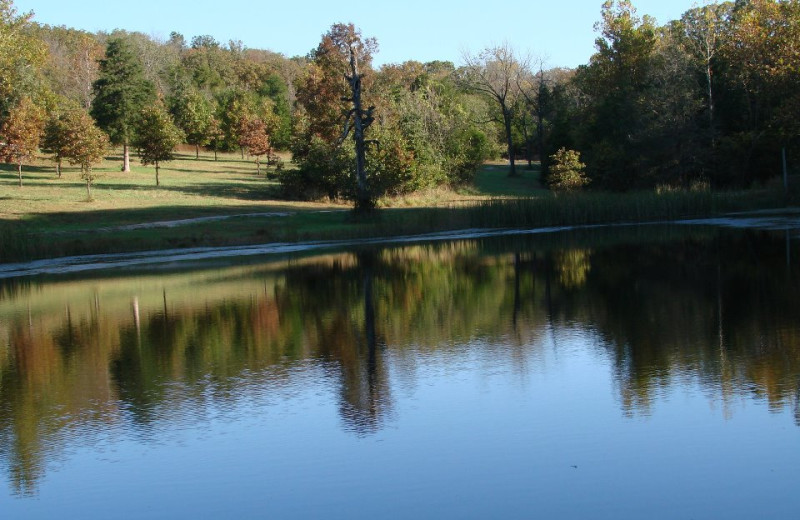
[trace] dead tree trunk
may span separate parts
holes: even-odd
[[[355,142],[356,154],[356,166],[357,192],[355,209],[359,212],[372,209],[372,199],[370,195],[365,168],[365,161],[366,145],[364,137],[364,132],[374,120],[372,113],[375,107],[370,107],[366,110],[363,109],[361,99],[361,83],[363,75],[358,73],[358,62],[355,51],[351,45],[350,50],[350,66],[352,75],[345,76],[351,88],[352,97],[345,100],[353,102],[353,107],[348,116],[342,140],[346,137],[350,130],[350,115],[353,119],[353,138]]]

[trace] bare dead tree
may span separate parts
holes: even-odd
[[[351,89],[352,96],[341,99],[353,103],[353,108],[348,112],[345,123],[345,128],[340,142],[347,138],[352,129],[356,152],[357,196],[355,210],[360,211],[366,211],[372,209],[373,203],[369,190],[365,168],[366,146],[369,142],[364,139],[364,131],[374,122],[373,112],[376,107],[372,106],[364,110],[362,106],[361,93],[363,74],[359,73],[357,55],[352,43],[349,48],[351,75],[345,75]]]

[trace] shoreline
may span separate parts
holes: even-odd
[[[276,255],[364,246],[424,243],[510,236],[517,236],[556,233],[568,231],[660,225],[703,226],[800,232],[800,208],[786,208],[786,210],[762,210],[734,213],[718,217],[640,222],[625,222],[527,228],[470,228],[418,234],[346,239],[272,242],[259,244],[163,249],[131,252],[76,255],[22,262],[0,263],[0,279],[20,278],[48,274],[56,275],[128,267],[135,267],[262,255]]]

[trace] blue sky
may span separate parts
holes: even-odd
[[[166,39],[171,31],[181,32],[188,40],[195,35],[210,34],[220,41],[241,40],[246,47],[268,49],[290,56],[305,54],[317,44],[322,34],[335,22],[352,22],[362,29],[362,34],[378,38],[380,49],[375,61],[378,65],[412,59],[422,61],[441,59],[460,63],[462,50],[474,51],[506,41],[517,48],[545,58],[548,66],[574,67],[587,61],[594,50],[594,24],[599,20],[602,0],[509,0],[501,2],[463,0],[459,1],[409,0],[402,2],[361,2],[362,6],[354,7],[354,2],[310,0],[295,3],[263,1],[259,3],[243,0],[210,1],[206,0],[142,0],[130,1],[108,0],[14,0],[19,12],[35,11],[35,21],[53,25],[63,25],[91,31],[121,29],[140,32]],[[696,4],[695,0],[633,0],[639,15],[650,14],[661,24],[677,18]]]

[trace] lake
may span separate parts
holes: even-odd
[[[709,225],[649,225],[357,246],[151,264],[0,279],[0,509],[3,518],[649,518],[793,518],[800,507],[800,278],[796,230],[731,229]]]

